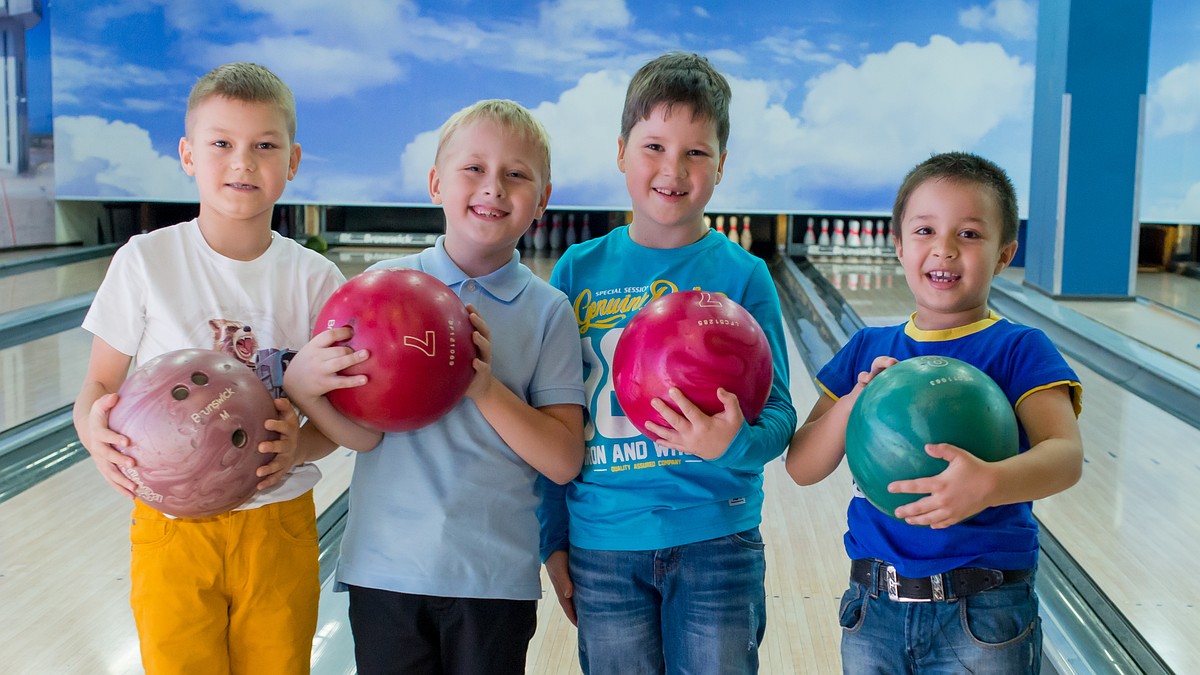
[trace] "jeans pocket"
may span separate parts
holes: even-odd
[[[963,628],[968,637],[978,645],[985,648],[1002,649],[1021,642],[1039,631],[1040,627],[1036,597],[1030,582],[1006,585],[960,599],[960,616]]]
[[[866,617],[867,603],[868,596],[863,585],[852,583],[844,593],[841,600],[839,610],[839,624],[847,632],[854,633],[861,629]]]
[[[757,527],[738,533],[728,535],[727,539],[739,547],[756,551],[765,551],[765,545],[758,527]]]
[[[286,541],[306,546],[310,546],[318,540],[318,535],[314,507],[311,499],[305,500],[305,495],[289,501],[271,505],[262,508],[273,508],[272,518],[278,530]]]

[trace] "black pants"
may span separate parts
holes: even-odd
[[[449,598],[409,594],[352,586],[349,590],[349,616],[355,643],[355,654],[358,671],[361,675],[524,675],[529,643],[536,629],[536,600]]]

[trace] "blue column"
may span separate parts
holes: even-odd
[[[1141,149],[1150,34],[1151,0],[1041,0],[1039,7],[1031,175],[1025,257],[1025,281],[1053,296],[1126,297],[1134,293]]]

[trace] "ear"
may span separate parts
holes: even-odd
[[[625,152],[625,140],[619,135],[617,140],[618,144],[618,152],[617,161],[618,167],[621,173],[625,173],[625,162],[624,158]]]
[[[293,180],[297,172],[301,157],[301,147],[299,143],[294,143],[290,154],[288,171],[287,176],[287,180],[289,181]]]
[[[429,176],[429,193],[433,204],[438,205],[442,205],[442,197],[440,193],[440,180],[436,165],[430,169]]]
[[[1001,249],[999,254],[999,258],[995,267],[993,275],[997,275],[1003,270],[1008,267],[1014,258],[1018,247],[1018,241],[1012,241]]]
[[[186,136],[180,138],[179,145],[179,153],[181,165],[183,169],[188,176],[194,176],[195,174],[192,149],[189,141]]]
[[[719,185],[723,174],[723,168],[725,161],[727,157],[727,149],[721,153],[717,169],[715,185]]]
[[[545,186],[543,193],[540,198],[539,202],[534,214],[534,220],[540,219],[548,205],[548,201],[552,191],[552,184],[548,182]]]

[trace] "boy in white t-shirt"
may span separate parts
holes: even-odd
[[[332,262],[271,230],[272,209],[299,165],[294,99],[288,87],[266,68],[248,63],[232,63],[216,68],[198,81],[189,96],[185,135],[179,146],[182,167],[197,180],[201,203],[197,219],[132,237],[116,254],[82,326],[95,334],[87,374],[74,407],[75,427],[103,477],[118,491],[134,501],[134,483],[119,470],[135,462],[120,452],[130,441],[108,428],[108,417],[132,363],[138,366],[165,352],[188,348],[207,348],[229,353],[259,371],[274,371],[275,396],[281,395],[280,356],[307,344],[315,316],[344,278]],[[260,471],[259,491],[238,509],[212,518],[169,518],[135,499],[131,523],[131,601],[146,673],[308,673],[319,595],[317,534],[312,489],[321,472],[305,459],[326,455],[335,445],[311,425],[301,427],[289,401],[277,397],[278,418],[265,423],[280,439],[261,444],[258,451],[279,453]]]

